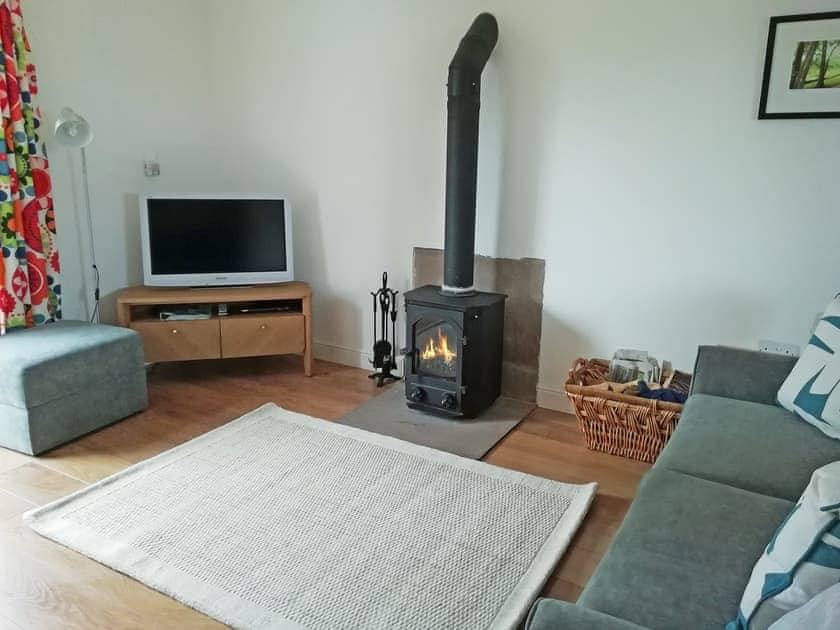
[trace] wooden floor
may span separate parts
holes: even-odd
[[[378,393],[363,370],[317,361],[313,378],[303,377],[299,357],[160,365],[150,374],[150,409],[35,459],[0,448],[0,630],[126,628],[219,628],[223,625],[102,565],[40,537],[21,524],[22,512],[60,497],[227,422],[270,400],[297,412],[332,420],[338,418]],[[545,594],[574,602],[598,563],[625,514],[647,465],[586,450],[572,416],[537,408],[484,459],[493,464],[567,482],[597,481],[601,488],[586,521],[545,587]]]

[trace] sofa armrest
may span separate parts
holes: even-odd
[[[796,363],[797,358],[774,354],[721,346],[701,346],[698,350],[691,391],[692,394],[705,394],[766,404],[775,404],[778,391]]]
[[[564,601],[543,598],[538,600],[531,609],[525,626],[526,630],[645,630],[634,623]]]

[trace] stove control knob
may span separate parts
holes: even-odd
[[[447,393],[442,396],[441,403],[442,407],[449,410],[454,410],[457,406],[457,400],[455,396],[451,393]]]
[[[425,398],[425,394],[424,390],[418,387],[414,387],[410,392],[408,397],[414,402],[420,402]]]

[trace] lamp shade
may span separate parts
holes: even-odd
[[[55,125],[55,136],[57,141],[64,146],[74,148],[81,148],[87,146],[93,139],[93,133],[90,125],[88,121],[69,108],[63,108]]]

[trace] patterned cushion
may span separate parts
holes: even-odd
[[[840,295],[827,308],[811,339],[791,373],[783,384],[778,394],[778,402],[788,410],[794,412],[833,438],[840,438],[840,364]]]
[[[840,462],[834,462],[815,471],[805,492],[775,533],[755,566],[742,598],[737,618],[727,625],[727,630],[738,630],[766,628],[786,613],[803,605],[816,595],[840,581]]]
[[[788,613],[771,626],[770,630],[801,630],[805,627],[809,630],[837,630],[840,626],[840,582],[816,596],[803,606]]]

